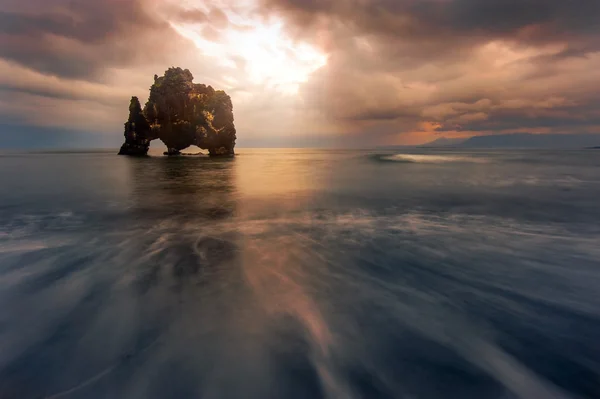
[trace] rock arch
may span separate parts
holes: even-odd
[[[137,97],[132,97],[129,108],[129,117],[125,125],[125,142],[121,148],[119,155],[146,155],[152,140],[159,139],[168,147],[167,155],[179,155],[180,151],[192,145],[208,150],[211,156],[229,156],[234,155],[236,136],[231,98],[224,92],[205,85],[193,83],[193,76],[189,70],[178,68],[169,68],[161,78],[155,75],[149,98],[143,110]]]

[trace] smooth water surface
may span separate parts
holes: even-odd
[[[596,151],[417,151],[393,152],[297,150],[241,150],[235,159],[149,157],[142,159],[118,157],[111,152],[19,154],[0,154],[0,398],[7,398],[286,398],[527,399],[600,397],[600,153]]]

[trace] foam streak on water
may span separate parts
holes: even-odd
[[[472,156],[441,155],[405,154],[394,154],[390,155],[381,155],[380,159],[384,161],[407,163],[432,163],[436,164],[457,162],[462,163],[482,163],[486,162],[486,158],[480,158]]]
[[[110,154],[43,154],[0,157],[0,181],[6,190],[0,195],[0,398],[396,398],[589,399],[600,397],[600,298],[597,293],[600,282],[600,207],[600,161],[588,152],[566,153],[528,152],[419,153],[408,155],[437,162],[381,162],[382,155],[363,152],[275,151],[243,151],[236,159],[120,159]],[[59,173],[64,177],[59,186],[50,177]],[[18,180],[5,171],[23,170]]]

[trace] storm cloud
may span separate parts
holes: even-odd
[[[600,12],[600,2],[593,0],[567,2],[558,0],[329,0],[322,1],[266,0],[262,3],[265,14],[285,15],[291,35],[318,44],[331,55],[328,66],[317,73],[305,88],[304,95],[329,118],[357,132],[368,124],[371,136],[379,131],[388,140],[402,140],[402,133],[423,131],[423,138],[435,131],[442,133],[475,134],[525,130],[537,132],[598,132],[600,73],[600,25],[597,18]]]
[[[147,4],[137,0],[106,0],[98,1],[76,0],[61,0],[49,2],[37,0],[12,4],[0,11],[0,53],[4,59],[40,72],[60,77],[93,80],[111,67],[124,68],[159,61],[181,45],[183,39],[170,28],[167,22],[149,13]]]
[[[314,145],[331,141],[331,137],[343,137],[343,142],[355,145],[418,143],[440,136],[459,136],[525,131],[540,133],[600,133],[600,22],[600,3],[596,0],[370,0],[302,0],[210,1],[180,2],[173,0],[33,0],[27,1],[5,0],[0,6],[0,117],[26,125],[61,127],[114,134],[120,128],[129,95],[144,97],[153,75],[175,64],[190,68],[198,80],[226,89],[233,95],[241,145],[247,136],[250,143],[306,142],[297,135],[314,138]],[[281,20],[282,32],[297,43],[308,44],[327,56],[327,63],[309,75],[294,95],[284,95],[266,83],[253,82],[247,74],[247,61],[233,57],[226,63],[221,63],[176,29],[183,24],[197,27],[198,36],[217,46],[229,29],[248,29],[238,11],[243,4],[256,20]]]

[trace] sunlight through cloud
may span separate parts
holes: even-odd
[[[309,76],[327,63],[327,56],[307,43],[295,41],[285,35],[283,21],[273,18],[266,20],[253,16],[251,12],[243,13],[239,10],[223,9],[231,24],[219,31],[219,36],[212,40],[203,35],[203,25],[190,23],[170,22],[174,29],[183,36],[193,41],[199,50],[205,55],[217,58],[223,67],[241,70],[244,75],[240,80],[248,79],[252,84],[261,85],[289,94],[297,93],[300,85],[308,80]]]

